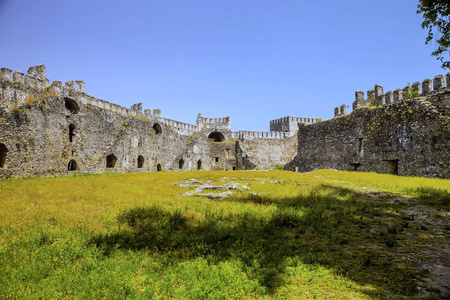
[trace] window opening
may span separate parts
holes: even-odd
[[[157,123],[156,122],[153,126],[153,131],[154,129],[155,134],[160,134],[162,131],[161,126]]]
[[[107,156],[106,161],[106,167],[109,168],[114,168],[117,161],[117,157],[113,154],[111,154]]]
[[[350,164],[353,169],[353,171],[357,171],[358,169],[361,165],[360,163],[354,162],[352,163],[350,163]]]
[[[225,139],[224,135],[221,133],[216,131],[211,133],[210,133],[208,137],[209,141],[212,142],[223,142]]]
[[[75,160],[70,160],[68,164],[68,171],[74,171],[78,169],[77,166],[77,164]]]
[[[388,172],[389,174],[398,175],[398,160],[386,160],[387,164]]]
[[[358,153],[360,153],[361,155],[362,151],[363,138],[358,138]]]
[[[4,144],[0,144],[0,168],[3,168],[5,165],[7,153],[8,151],[5,145]]]
[[[79,112],[80,108],[77,103],[74,99],[66,98],[65,99],[65,107],[73,114],[77,114]]]
[[[219,162],[219,157],[215,157],[215,162]]]
[[[69,127],[69,142],[73,143],[71,142],[73,142],[73,137],[75,136],[74,129],[75,131],[75,126],[72,124],[70,124]]]
[[[138,158],[138,168],[143,168],[144,162],[145,160],[143,156],[139,155]]]

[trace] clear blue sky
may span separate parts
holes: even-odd
[[[0,66],[26,72],[29,66],[45,63],[50,81],[85,79],[87,94],[128,107],[142,101],[144,108],[161,108],[164,117],[194,124],[198,113],[208,117],[230,116],[233,130],[269,130],[269,120],[288,115],[306,117],[332,118],[335,105],[352,105],[355,90],[367,90],[380,83],[386,91],[404,87],[407,82],[421,81],[446,72],[430,54],[436,46],[424,44],[427,32],[420,27],[423,18],[415,13],[418,1],[412,0],[190,0],[108,1],[86,0],[0,0]]]

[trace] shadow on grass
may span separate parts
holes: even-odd
[[[262,205],[275,204],[279,209],[268,218],[252,214],[239,214],[228,216],[217,214],[207,214],[202,221],[193,221],[180,212],[167,212],[157,207],[136,208],[118,215],[119,224],[128,224],[116,233],[100,234],[93,237],[90,242],[103,250],[104,254],[108,255],[117,249],[124,249],[157,251],[170,257],[174,263],[180,260],[198,257],[204,257],[213,263],[229,259],[238,259],[244,263],[246,272],[250,278],[255,279],[272,293],[284,283],[281,276],[288,265],[296,261],[308,264],[321,264],[361,284],[371,284],[378,289],[373,294],[383,293],[383,289],[399,295],[412,295],[417,291],[416,280],[419,271],[401,260],[396,260],[399,234],[403,229],[400,225],[401,217],[386,212],[386,203],[367,201],[364,195],[348,189],[325,185],[305,196],[280,199],[253,195],[236,196],[229,201],[258,203]]]
[[[447,206],[447,208],[450,204],[450,194],[447,190],[443,189],[434,188],[428,187],[419,187],[421,188],[412,189],[408,189],[408,193],[409,192],[413,194],[417,194],[418,196],[419,201],[423,204],[433,206]]]

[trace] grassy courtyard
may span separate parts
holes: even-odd
[[[64,298],[87,299],[381,299],[389,298],[411,299],[432,299],[446,296],[449,288],[441,278],[448,274],[450,180],[326,170],[298,173],[283,171],[208,171],[78,175],[54,178],[9,179],[0,181],[0,299],[59,299]],[[216,186],[232,183],[236,187],[227,198],[211,199],[188,193],[195,190],[196,184],[179,184],[190,179]]]

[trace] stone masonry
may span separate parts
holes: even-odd
[[[208,118],[199,114],[195,125],[185,123],[162,117],[160,109],[143,109],[141,103],[134,104],[130,109],[86,94],[84,80],[70,80],[65,83],[54,81],[50,84],[45,75],[45,65],[30,67],[26,75],[20,72],[2,68],[0,72],[0,178],[13,177],[55,175],[69,173],[95,173],[107,171],[124,172],[148,172],[152,171],[203,170],[268,169],[278,164],[285,164],[293,159],[297,151],[296,123],[289,117],[284,117],[291,125],[290,130],[280,130],[272,129],[268,132],[252,131],[231,131],[230,117],[216,118]]]
[[[45,76],[45,65],[28,68],[27,74],[2,68],[0,72],[0,178],[32,176],[42,176],[78,173],[121,172],[147,172],[160,171],[269,169],[286,164],[285,169],[297,171],[308,171],[321,168],[332,168],[342,170],[373,171],[392,174],[450,178],[450,132],[449,128],[450,100],[450,74],[437,76],[405,87],[384,93],[382,87],[378,85],[368,92],[365,100],[363,91],[356,91],[353,112],[347,114],[347,106],[343,104],[334,110],[334,118],[320,123],[318,119],[288,116],[270,121],[270,131],[232,131],[230,117],[212,118],[198,115],[195,125],[181,122],[163,117],[160,109],[143,109],[142,103],[135,103],[130,109],[86,94],[84,80],[69,80],[64,84],[58,80],[51,83]]]
[[[444,75],[437,75],[433,80],[427,79],[422,82],[415,82],[410,86],[383,94],[383,88],[377,84],[373,90],[368,90],[366,100],[363,91],[356,91],[353,106],[354,110],[350,115],[338,107],[335,108],[335,118],[308,126],[299,126],[298,137],[298,152],[294,160],[286,165],[286,169],[304,172],[324,168],[343,170],[368,171],[400,175],[450,178],[450,72],[445,79]]]

